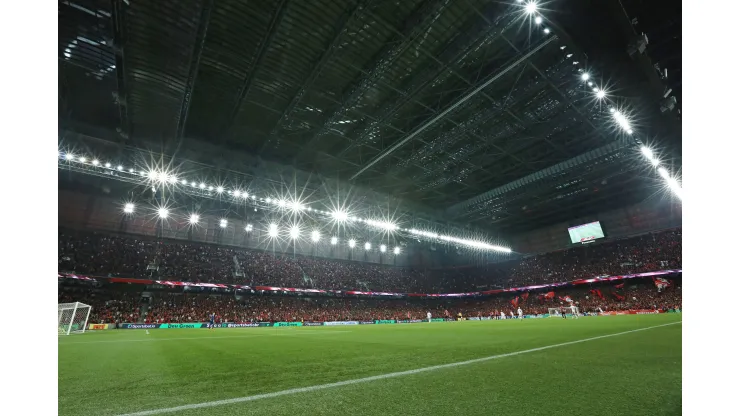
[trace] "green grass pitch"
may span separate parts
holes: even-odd
[[[682,355],[680,314],[591,317],[563,320],[559,318],[497,321],[477,321],[332,327],[150,330],[110,330],[58,338],[58,402],[60,415],[120,415],[146,411],[180,416],[209,415],[455,415],[572,415],[681,415],[681,363]],[[521,353],[488,360],[319,389],[310,387],[516,352]],[[265,398],[161,413],[162,409],[234,399],[275,392],[282,392]],[[624,334],[532,351],[527,350],[618,333]],[[309,386],[308,391],[283,392]],[[647,330],[622,333],[652,326]]]

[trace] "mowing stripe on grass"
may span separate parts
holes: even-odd
[[[338,382],[291,389],[268,393],[236,398],[192,404],[123,414],[118,416],[147,416],[154,415],[234,404],[300,393],[305,393],[332,388],[410,375],[472,364],[545,350],[612,337],[628,334],[681,323],[682,321],[669,323],[588,338],[540,347],[508,353],[501,354],[464,361],[426,367],[404,371],[390,373]]]
[[[245,338],[253,336],[292,336],[302,334],[312,334],[328,335],[336,333],[348,333],[353,331],[342,330],[332,331],[290,331],[290,333],[282,332],[284,330],[256,332],[247,334],[228,336],[212,336],[190,337],[168,338],[158,338],[154,337],[138,339],[106,340],[84,341],[79,341],[61,342],[57,345],[78,344],[116,343],[137,342],[153,342],[179,340],[204,340],[230,338]]]

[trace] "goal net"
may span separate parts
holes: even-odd
[[[58,335],[68,335],[72,333],[84,333],[86,329],[88,320],[91,310],[91,306],[80,302],[76,302],[72,303],[66,303],[58,304]]]
[[[561,317],[561,309],[559,308],[548,308],[548,311],[549,317]],[[572,311],[570,306],[564,308],[567,315],[572,315]],[[576,314],[580,314],[578,307],[576,307],[575,312]]]

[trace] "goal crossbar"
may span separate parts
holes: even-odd
[[[84,333],[86,329],[91,310],[91,306],[80,302],[74,302],[72,303],[62,303],[58,304],[58,335],[68,335],[72,333]]]

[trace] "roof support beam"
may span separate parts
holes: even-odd
[[[180,110],[178,116],[176,135],[175,139],[178,144],[178,148],[184,134],[190,107],[195,82],[197,75],[210,21],[210,15],[213,8],[214,0],[204,0],[199,21],[199,25],[196,34],[191,54],[188,77],[186,83]]]
[[[117,101],[119,109],[119,115],[121,123],[120,127],[119,136],[125,141],[131,137],[131,124],[128,115],[128,95],[125,67],[125,47],[127,38],[126,31],[126,14],[125,7],[122,0],[111,0],[111,18],[113,26],[113,39],[116,67],[117,93]]]
[[[230,131],[242,105],[252,86],[256,74],[265,55],[269,45],[271,43],[284,16],[288,6],[289,0],[279,0],[271,20],[260,44],[256,55],[247,71],[240,88],[237,101],[232,109],[228,124],[224,127],[224,131],[221,137],[221,141],[225,140]]]
[[[334,55],[337,52],[339,43],[347,33],[350,22],[353,22],[356,17],[360,15],[367,5],[369,0],[359,0],[352,9],[347,11],[340,19],[335,29],[334,35],[332,39],[324,49],[324,51],[312,66],[313,69],[303,84],[294,95],[290,102],[281,115],[259,152],[261,154],[279,133],[284,121],[294,110],[296,106],[321,73],[324,66]]]
[[[481,204],[496,197],[519,188],[572,169],[596,159],[634,145],[633,141],[622,138],[616,141],[550,167],[531,174],[519,179],[486,192],[452,206],[447,209],[447,213],[451,215],[455,218],[465,214],[464,210],[470,207],[475,207],[471,212],[476,212],[482,210]]]
[[[484,82],[467,94],[434,117],[416,129],[374,158],[349,179],[353,180],[367,170],[405,144],[416,136],[441,119],[456,108],[461,105],[500,78],[527,60],[558,37],[553,36],[548,38],[517,59],[502,70],[487,78]]]
[[[312,148],[318,140],[330,132],[333,125],[345,116],[346,112],[356,105],[370,87],[374,86],[394,61],[410,46],[416,32],[426,30],[427,20],[433,19],[451,0],[428,0],[419,7],[405,20],[403,29],[399,35],[397,41],[388,43],[386,47],[376,54],[373,60],[374,63],[367,76],[361,78],[350,87],[341,104],[324,123],[317,133],[312,137],[304,147],[304,150]]]

